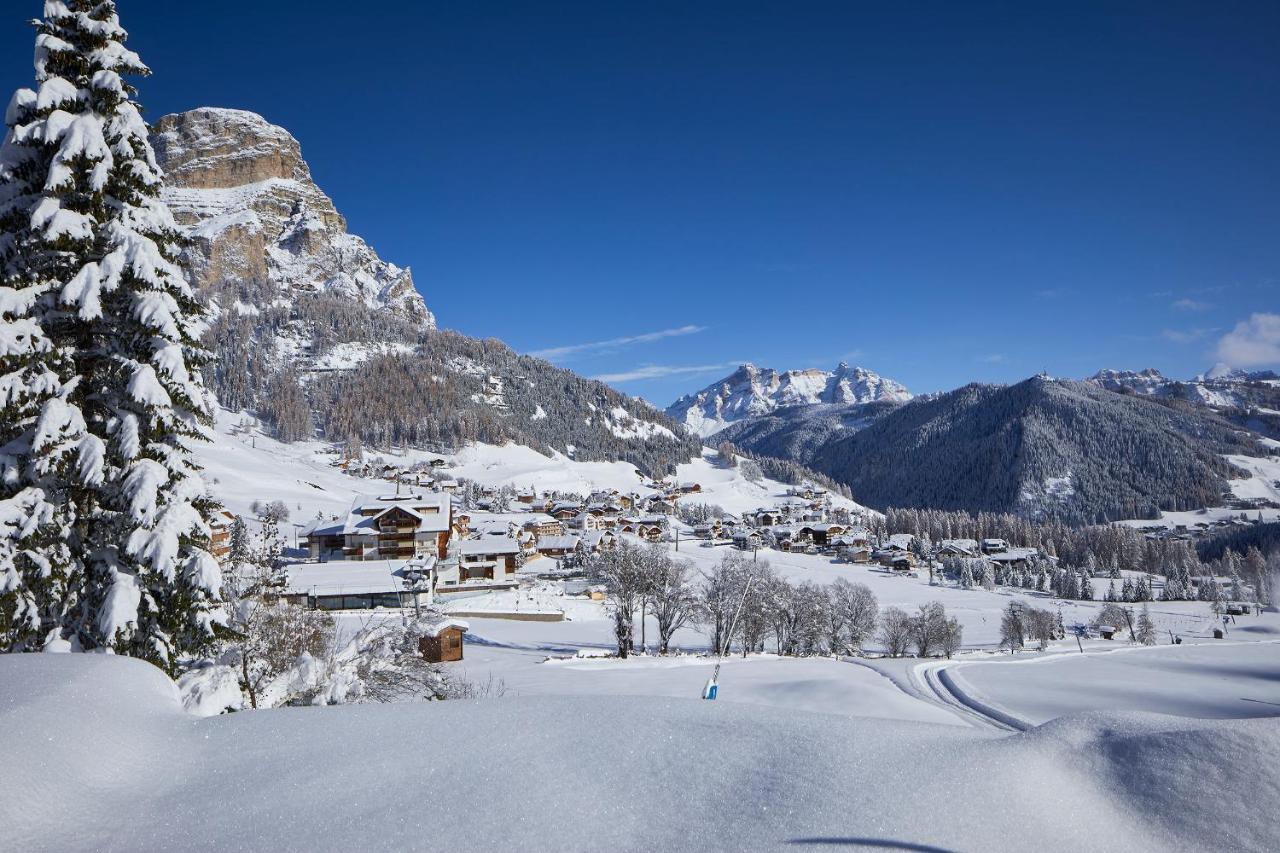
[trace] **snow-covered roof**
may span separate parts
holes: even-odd
[[[576,549],[580,541],[580,537],[573,535],[566,535],[564,536],[551,536],[543,537],[538,541],[537,546],[538,550],[572,550]]]
[[[464,632],[469,631],[469,623],[460,619],[450,618],[444,618],[430,624],[425,628],[424,633],[428,636],[433,637],[437,637],[445,631],[451,628],[459,629]]]
[[[322,596],[347,594],[351,595],[405,591],[405,584],[396,573],[404,568],[406,564],[404,560],[379,560],[375,561],[337,561],[293,564],[286,567],[286,592]]]
[[[398,497],[391,495],[359,495],[354,500],[342,530],[343,534],[376,534],[378,520],[393,509],[405,512],[417,522],[416,532],[445,532],[451,527],[451,495],[434,492],[408,494]]]
[[[1007,551],[986,556],[988,559],[994,562],[1013,562],[1025,560],[1029,560],[1038,554],[1038,550],[1034,548],[1012,548]]]
[[[517,553],[521,550],[521,546],[514,538],[507,536],[486,536],[482,538],[465,540],[460,543],[460,550],[463,555],[473,555],[506,554]]]
[[[595,530],[588,530],[581,533],[579,537],[584,545],[589,548],[594,548],[607,536],[612,538],[612,534],[607,531]]]

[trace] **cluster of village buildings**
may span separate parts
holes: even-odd
[[[1011,548],[1001,540],[945,542],[925,554],[907,533],[873,538],[862,515],[835,504],[826,490],[807,484],[792,487],[775,505],[739,515],[718,513],[692,525],[676,523],[682,502],[694,505],[702,491],[699,483],[651,482],[643,493],[602,490],[584,496],[494,489],[463,484],[443,474],[443,462],[427,475],[415,471],[412,485],[404,485],[405,471],[363,472],[395,478],[396,486],[381,494],[357,496],[345,516],[320,520],[305,531],[306,559],[288,566],[286,596],[298,603],[325,609],[363,609],[431,603],[437,596],[515,587],[520,574],[569,578],[587,557],[612,548],[622,535],[650,542],[696,539],[706,545],[822,554],[848,563],[876,563],[894,571],[911,572],[919,560],[958,556],[982,556],[1010,563],[1029,560],[1034,551]]]

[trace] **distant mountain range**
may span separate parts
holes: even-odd
[[[1250,405],[1250,386],[1263,386],[1280,379],[1273,371],[1249,372],[1229,369],[1221,365],[1190,380],[1179,380],[1166,377],[1158,370],[1151,368],[1140,371],[1101,370],[1086,381],[1115,392],[1179,398],[1217,408],[1240,407]]]
[[[913,395],[902,385],[863,368],[842,363],[831,371],[811,369],[781,371],[744,364],[732,374],[696,393],[683,397],[668,407],[667,414],[694,434],[706,438],[738,422],[770,415],[781,410],[796,410],[800,406],[851,407],[883,402],[896,404],[910,400]]]
[[[1171,380],[1155,370],[1131,371],[1103,370],[1083,382],[1039,377],[1011,386],[975,386],[915,399],[900,384],[879,377],[833,392],[838,377],[869,372],[842,366],[836,371],[774,371],[745,366],[729,377],[675,403],[667,413],[709,443],[728,441],[751,453],[803,464],[851,487],[856,499],[873,506],[926,506],[973,511],[1003,511],[1080,521],[1153,514],[1158,510],[1220,504],[1233,470],[1222,457],[1224,453],[1265,454],[1256,437],[1280,438],[1280,380],[1271,372],[1248,373],[1218,369],[1189,381]]]

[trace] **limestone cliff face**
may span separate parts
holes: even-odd
[[[297,140],[283,129],[248,111],[203,108],[161,118],[155,126],[152,142],[167,179],[165,198],[176,218],[194,240],[189,264],[196,287],[220,303],[236,301],[258,309],[261,299],[291,301],[304,294],[325,294],[356,301],[371,309],[383,310],[426,328],[435,328],[435,319],[414,286],[410,271],[384,261],[359,237],[351,234],[333,203],[313,181]]]

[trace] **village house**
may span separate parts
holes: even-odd
[[[810,536],[813,542],[820,546],[825,546],[829,544],[833,538],[841,536],[846,530],[845,526],[840,524],[829,522],[818,522],[811,524],[806,524],[806,529],[810,531]]]
[[[761,508],[754,515],[754,522],[757,527],[772,527],[783,523],[787,520],[787,515],[781,511]]]
[[[1040,553],[1034,548],[1010,548],[1004,551],[991,553],[986,556],[993,563],[1009,568],[1027,569]]]
[[[236,516],[225,509],[218,509],[209,523],[211,533],[210,540],[210,552],[216,559],[221,560],[228,556],[231,550],[231,528]]]
[[[833,538],[832,544],[836,549],[840,559],[846,562],[855,563],[866,563],[871,561],[872,551],[865,539],[860,539],[847,534]]]
[[[889,536],[887,542],[882,546],[882,550],[900,553],[909,552],[915,544],[915,536],[905,533],[897,533]]]
[[[558,558],[578,553],[582,546],[582,541],[577,535],[564,535],[539,538],[537,545],[537,552],[543,556]]]
[[[644,517],[630,517],[621,519],[617,528],[619,532],[630,534],[649,541],[660,541],[667,528],[667,518],[660,516],[646,516]]]
[[[584,509],[582,504],[576,501],[556,501],[549,510],[549,515],[562,522],[567,522],[577,517]]]
[[[982,552],[988,555],[1005,552],[1009,550],[1009,543],[1005,540],[998,538],[987,538],[982,540],[981,547]]]
[[[596,554],[613,548],[616,541],[614,534],[607,530],[583,531],[579,536],[581,544],[581,551],[585,553]]]
[[[510,580],[523,563],[525,554],[521,545],[515,538],[508,536],[483,536],[476,539],[467,539],[458,544],[460,581],[483,580]]]
[[[694,525],[692,529],[694,538],[705,539],[710,539],[720,537],[724,525],[720,519],[711,519],[711,520]]]
[[[581,513],[569,522],[569,527],[577,531],[595,531],[600,530],[605,526],[601,516],[592,513],[589,510]]]
[[[935,557],[939,559],[953,557],[976,558],[981,552],[978,542],[972,539],[950,539],[943,540],[935,552]]]
[[[454,520],[452,501],[448,494],[422,492],[400,495],[358,496],[344,520],[321,524],[307,532],[307,547],[313,559],[378,560],[397,559],[406,561],[417,556],[430,554],[442,559],[448,555],[449,545],[462,532]]]
[[[648,512],[656,514],[667,515],[673,515],[676,511],[676,503],[663,497],[658,497],[649,500],[647,507]]]
[[[456,570],[442,572],[435,557],[428,555],[411,561],[395,560],[340,560],[318,563],[298,563],[285,566],[285,584],[281,596],[288,602],[313,609],[332,610],[429,607],[433,602],[436,589],[443,582],[456,580]]]
[[[915,555],[908,551],[888,550],[882,550],[875,555],[880,565],[894,571],[909,572],[916,564]]]

